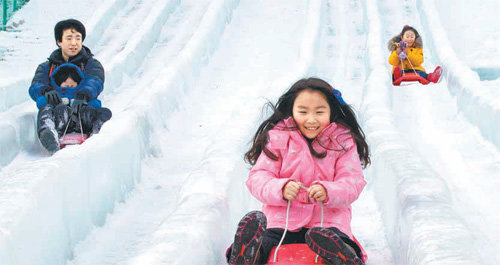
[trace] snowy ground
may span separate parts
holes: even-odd
[[[262,117],[261,109],[267,98],[273,102],[298,78],[316,75],[332,83],[356,109],[371,148],[373,164],[365,172],[368,186],[353,207],[353,232],[367,250],[370,264],[500,264],[499,195],[494,191],[500,183],[500,103],[497,98],[500,73],[500,51],[496,45],[500,39],[500,25],[494,16],[499,4],[492,0],[473,5],[467,1],[399,0],[299,1],[201,0],[129,0],[81,1],[39,0],[30,2],[11,19],[18,25],[15,32],[0,32],[0,115],[0,264],[224,264],[223,254],[232,237],[239,219],[245,212],[261,207],[250,195],[244,184],[249,168],[241,159]],[[79,18],[88,26],[86,43],[106,68],[106,82],[102,100],[114,115],[101,132],[80,146],[69,147],[50,157],[39,145],[34,131],[36,110],[26,92],[35,68],[55,47],[52,35],[54,22],[67,17]],[[391,87],[386,42],[406,24],[414,25],[424,38],[425,68],[430,72],[437,64],[445,68],[445,76],[439,85]],[[63,3],[71,8],[69,14],[59,7]]]

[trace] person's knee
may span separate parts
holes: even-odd
[[[112,112],[107,108],[100,108],[99,110],[98,108],[98,113],[99,119],[103,122],[108,121],[112,116]]]
[[[86,124],[91,125],[93,121],[97,118],[97,109],[91,106],[82,106],[81,110],[80,111],[80,117],[82,121],[83,124]]]

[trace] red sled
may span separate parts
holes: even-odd
[[[442,75],[442,68],[439,66],[437,66],[434,71],[427,76],[428,79],[424,78],[417,73],[412,72],[406,73],[405,73],[399,78],[392,82],[394,86],[398,86],[403,82],[418,82],[424,85],[428,85],[431,81],[435,83],[439,83],[441,81]]]
[[[274,255],[276,247],[273,248],[269,257],[267,265],[303,265],[324,264],[322,258],[319,256],[316,263],[316,258],[317,254],[312,251],[306,244],[302,243],[297,243],[295,244],[289,244],[281,245],[277,253],[276,262],[274,262]]]
[[[69,133],[60,138],[59,143],[60,143],[60,147],[61,149],[68,145],[72,145],[81,144],[87,139],[88,139],[88,135],[80,133]]]
[[[424,78],[418,74],[416,73],[405,73],[405,74],[400,77],[401,78],[396,79],[393,83],[394,86],[398,86],[403,82],[413,82],[417,81],[424,85],[426,85],[430,83],[430,81]]]

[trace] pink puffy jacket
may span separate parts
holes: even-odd
[[[263,211],[267,218],[267,228],[285,228],[287,202],[282,195],[282,189],[289,180],[300,182],[308,187],[314,184],[320,184],[324,186],[327,192],[327,199],[324,204],[324,222],[323,227],[336,227],[360,245],[351,233],[351,204],[356,200],[366,184],[363,176],[361,164],[355,143],[347,128],[334,122],[328,125],[316,138],[312,143],[313,148],[319,153],[328,152],[325,158],[316,158],[311,154],[307,142],[298,129],[290,130],[285,128],[297,128],[294,120],[290,117],[277,124],[269,133],[269,141],[266,146],[273,154],[278,155],[278,161],[273,160],[263,153],[259,157],[249,174],[246,184],[252,195],[263,203]],[[301,189],[296,199],[291,203],[288,228],[289,231],[296,231],[302,228],[320,227],[321,222],[321,205],[316,202],[309,202],[305,190]],[[366,260],[366,252],[360,247],[363,251],[363,260]]]

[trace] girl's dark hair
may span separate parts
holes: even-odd
[[[400,34],[401,38],[403,36],[406,31],[410,30],[414,32],[415,33],[415,37],[418,38],[420,37],[420,35],[417,30],[413,27],[408,25],[405,25],[402,30]]]
[[[340,101],[334,96],[333,87],[326,82],[318,78],[302,79],[293,84],[287,92],[279,98],[278,102],[274,106],[270,101],[266,105],[273,111],[272,115],[261,124],[253,137],[252,146],[249,151],[245,154],[245,161],[251,165],[255,165],[256,161],[262,152],[270,158],[274,160],[278,160],[278,156],[274,154],[264,146],[268,143],[268,132],[273,128],[281,121],[292,116],[293,106],[296,98],[301,91],[308,89],[321,92],[325,96],[330,108],[330,122],[334,122],[342,125],[349,130],[356,143],[359,156],[364,168],[370,163],[369,150],[368,146],[365,140],[365,136],[356,119],[354,112],[350,106],[346,104],[342,105]],[[313,149],[310,141],[308,141],[310,151],[315,156],[319,158],[325,157],[326,153],[319,154]],[[294,126],[293,128],[283,128],[286,130],[297,130]]]
[[[410,30],[414,32],[415,34],[415,42],[414,46],[418,48],[422,48],[423,46],[423,42],[421,37],[417,30],[413,27],[408,25],[405,25],[400,33],[389,40],[388,45],[388,49],[389,51],[393,51],[396,50],[397,46],[394,44],[401,41],[403,36],[405,32]]]

